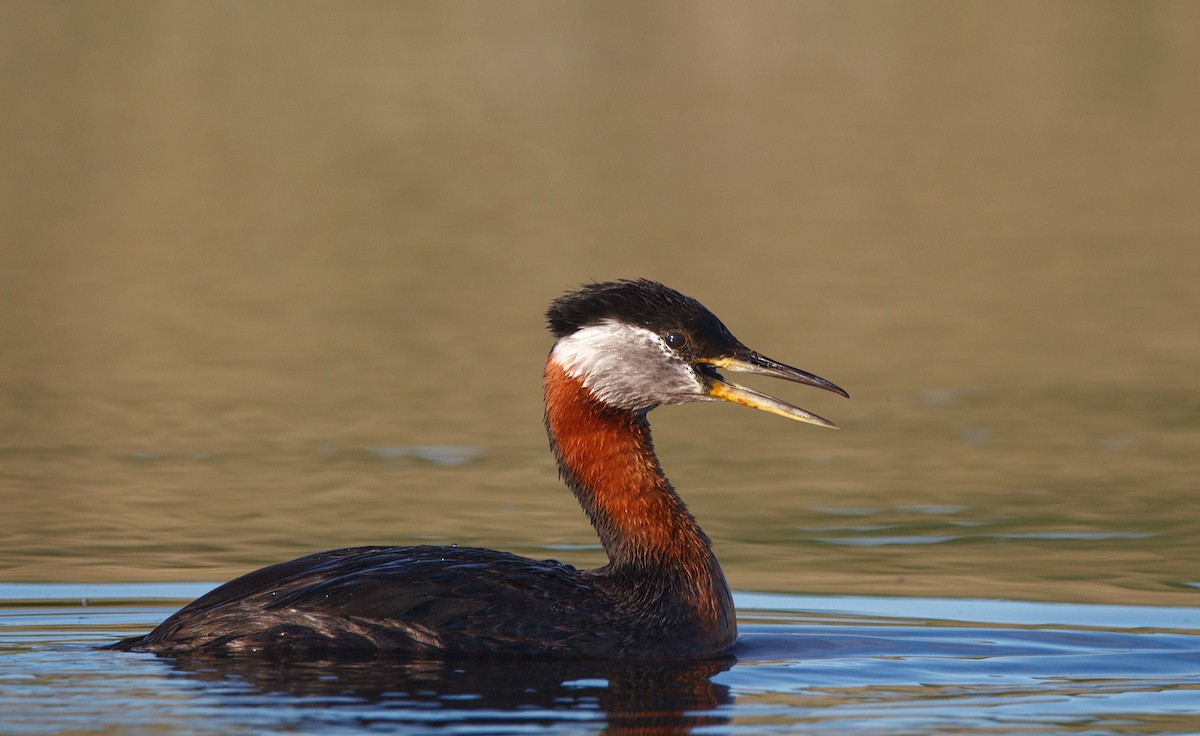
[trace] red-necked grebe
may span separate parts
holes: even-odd
[[[114,648],[170,654],[208,652],[321,655],[380,653],[401,656],[505,655],[619,658],[680,658],[720,654],[736,639],[733,600],[710,543],[661,470],[652,445],[647,413],[658,405],[723,400],[830,428],[831,422],[785,402],[725,380],[719,371],[743,371],[792,381],[847,395],[845,391],[823,378],[769,359],[743,345],[699,302],[653,281],[637,280],[590,284],[553,302],[546,313],[555,341],[544,372],[545,423],[561,475],[595,526],[610,563],[596,570],[581,571],[554,561],[537,561],[498,551],[455,546],[357,547],[313,554],[255,571],[221,586],[178,611],[150,633],[114,644]]]

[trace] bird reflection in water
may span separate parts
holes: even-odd
[[[734,657],[687,661],[589,661],[517,659],[380,661],[347,659],[290,661],[258,656],[182,655],[166,659],[182,675],[207,685],[205,696],[220,698],[220,706],[275,707],[296,711],[321,709],[320,723],[332,727],[341,722],[360,728],[377,724],[396,725],[410,722],[477,728],[500,725],[506,728],[590,723],[616,734],[679,734],[729,722],[717,709],[734,702],[728,686],[713,682],[713,677],[733,666]]]

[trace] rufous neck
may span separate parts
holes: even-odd
[[[710,543],[667,480],[654,452],[649,425],[644,413],[614,408],[596,399],[581,379],[570,374],[551,357],[546,364],[545,381],[546,424],[552,447],[562,475],[591,520],[614,567],[647,562],[659,566],[677,563],[691,569],[692,574],[710,574],[715,564]]]

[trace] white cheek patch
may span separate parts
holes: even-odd
[[[691,368],[677,358],[659,335],[645,328],[609,320],[583,328],[559,340],[552,350],[551,358],[571,376],[580,379],[596,398],[610,405],[633,410],[644,410],[660,404],[704,400],[708,398]]]
[[[658,336],[647,329],[612,321],[605,322],[584,328],[559,340],[554,346],[553,357],[571,376],[583,379],[587,384],[588,378],[620,370],[621,364],[626,356],[644,352],[651,346],[657,347],[656,352],[662,355],[669,350]]]

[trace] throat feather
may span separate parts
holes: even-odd
[[[603,572],[629,580],[654,580],[650,586],[638,582],[639,596],[661,597],[661,605],[715,638],[724,648],[736,637],[733,603],[727,583],[707,538],[663,474],[653,449],[646,413],[616,408],[597,399],[581,378],[570,373],[550,355],[544,381],[547,430],[561,474],[594,525],[611,563]]]
[[[649,425],[643,413],[614,408],[597,399],[582,380],[551,359],[547,365],[545,380],[546,423],[562,474],[595,526],[612,561],[617,564],[637,558],[657,558],[663,555],[688,556],[701,550],[708,557],[709,543],[667,480],[654,454]]]

